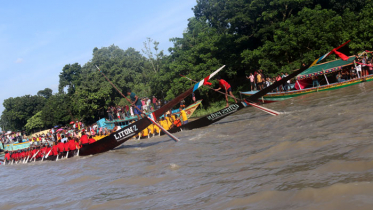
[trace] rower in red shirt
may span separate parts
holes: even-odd
[[[46,152],[46,156],[49,152],[49,154],[50,155],[49,151],[50,153],[51,149],[51,147],[48,145],[45,152]]]
[[[90,135],[88,140],[89,144],[91,144],[97,141],[91,136]]]
[[[41,157],[45,156],[47,153],[46,154],[47,146],[45,146],[39,150],[42,150],[39,152]],[[38,153],[38,155],[39,155],[39,154]]]
[[[19,156],[20,156],[20,159],[23,159],[25,157],[25,153],[22,149]]]
[[[65,147],[63,142],[59,142],[57,145],[58,150],[59,154],[63,153],[65,150],[64,149]]]
[[[4,160],[9,162],[11,157],[9,152],[7,151],[5,151],[5,153]]]
[[[75,138],[75,140],[72,138],[71,138],[68,143],[68,149],[71,151],[73,151],[77,149],[77,145],[78,146],[80,145],[76,142],[77,140],[77,138]]]
[[[36,156],[36,159],[44,157],[43,156],[42,152],[43,153],[42,148],[41,147],[38,151],[39,151]]]
[[[72,137],[68,137],[68,141],[65,143],[64,144],[64,151],[67,152],[69,151],[69,140],[73,138]]]
[[[215,91],[219,91],[219,90],[223,89],[225,93],[225,97],[227,105],[226,107],[229,107],[228,98],[228,94],[234,98],[236,104],[237,102],[237,101],[234,95],[233,95],[231,87],[229,83],[228,83],[224,80],[219,77],[221,76],[217,76],[217,81],[218,79],[219,85],[220,87],[218,89],[214,89]]]
[[[54,144],[51,149],[52,150],[50,154],[50,156],[57,156],[58,154],[58,147],[54,142]]]
[[[88,137],[85,133],[83,130],[82,135],[80,139],[80,140],[81,145],[85,146],[83,145],[88,145],[89,144]]]
[[[14,158],[14,161],[18,161],[18,155],[17,151],[15,152],[13,152],[12,157],[13,160]]]
[[[30,158],[34,157],[34,156],[37,151],[35,147],[31,152],[31,157]]]

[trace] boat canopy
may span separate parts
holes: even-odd
[[[301,80],[305,79],[310,78],[313,76],[321,75],[326,74],[332,73],[340,70],[344,67],[352,64],[354,60],[355,57],[351,55],[347,61],[344,61],[341,59],[336,60],[320,64],[312,67],[303,72],[296,77],[297,80]]]

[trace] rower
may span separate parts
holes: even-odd
[[[89,136],[88,143],[91,144],[97,141],[91,136],[93,135]]]
[[[78,138],[76,137],[72,138],[71,138],[68,143],[68,147],[69,151],[73,151],[77,149],[79,149],[79,147]]]
[[[171,117],[169,113],[166,117],[166,121],[168,126],[168,129],[167,130],[171,128],[172,128],[173,124],[173,120],[174,121]]]
[[[65,150],[64,151],[65,146],[64,148],[64,143],[61,141],[57,144],[58,152],[61,156],[61,152],[62,154]]]
[[[80,143],[83,147],[84,146],[89,144],[88,137],[84,131],[83,130],[82,135],[80,139]]]
[[[185,111],[180,107],[179,109],[180,111],[180,116],[182,117],[180,117],[183,123],[182,122],[183,125],[188,123],[188,119]]]
[[[7,151],[5,151],[5,153],[4,160],[9,162],[11,157],[9,152]]]
[[[229,107],[228,98],[228,94],[232,96],[234,99],[236,104],[237,102],[237,101],[232,92],[232,90],[230,84],[228,83],[224,80],[219,77],[221,76],[217,76],[217,81],[219,82],[219,86],[221,86],[217,89],[213,89],[216,91],[220,91],[218,90],[224,89],[225,91],[226,96],[225,94],[225,96],[227,105],[226,107]]]
[[[162,121],[161,119],[160,124],[165,130],[168,130],[169,129],[168,124],[166,119],[165,121],[165,117],[162,117]]]
[[[57,146],[55,142],[53,142],[53,145],[51,149],[52,150],[50,154],[50,156],[57,156],[58,154],[58,144]]]
[[[180,127],[182,125],[180,119],[179,120],[178,116],[175,115],[175,118],[177,119],[175,119],[173,124],[177,127]]]
[[[70,135],[68,138],[68,141],[64,143],[64,151],[67,152],[69,151],[69,144],[71,143],[69,143],[72,139],[72,138]]]

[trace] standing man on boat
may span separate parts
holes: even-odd
[[[133,106],[133,110],[134,114],[138,117],[138,120],[140,120],[142,104],[138,97],[135,93],[131,92],[131,91],[129,88],[127,91],[127,95],[129,96],[132,103],[131,104],[132,108]]]
[[[237,103],[237,101],[234,95],[233,95],[231,87],[229,83],[228,83],[224,80],[219,77],[221,76],[218,76],[216,77],[219,83],[219,86],[221,86],[217,89],[213,89],[216,91],[220,91],[218,90],[224,89],[225,91],[225,97],[227,105],[226,107],[229,107],[228,98],[228,94],[232,96],[235,100],[235,103]]]
[[[182,121],[182,123],[183,125],[188,123],[188,120],[186,112],[180,107],[179,109],[180,111],[180,118]]]

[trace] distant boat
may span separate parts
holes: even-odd
[[[264,103],[269,103],[281,101],[311,93],[323,91],[333,90],[346,87],[364,82],[373,80],[373,75],[369,75],[364,77],[354,79],[346,80],[339,82],[337,81],[335,76],[337,72],[342,71],[344,67],[349,68],[349,70],[353,64],[354,66],[354,56],[350,56],[350,57],[346,62],[340,59],[320,64],[312,67],[297,76],[295,85],[293,83],[293,87],[297,86],[298,90],[292,90],[285,92],[275,92],[269,93],[263,96],[260,101]],[[317,87],[309,87],[310,85],[312,86],[312,77],[319,76],[324,76],[321,80],[322,80],[322,85]],[[254,94],[259,91],[248,91],[246,92],[241,92],[239,93],[246,96],[250,96]],[[333,77],[327,77],[328,74],[333,74]],[[300,88],[303,86],[304,88]]]

